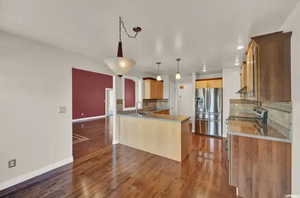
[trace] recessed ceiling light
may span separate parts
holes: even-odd
[[[237,48],[237,50],[241,50],[245,48],[244,47],[243,45],[239,45]]]
[[[240,66],[240,63],[239,62],[235,62],[235,66]]]

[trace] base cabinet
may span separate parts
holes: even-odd
[[[238,136],[233,135],[229,137],[230,144],[229,148],[230,150],[229,159],[229,174],[230,184],[238,188],[239,196],[246,198],[282,198],[291,193],[291,144],[287,143],[267,140]]]

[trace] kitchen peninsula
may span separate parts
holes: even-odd
[[[148,113],[126,112],[119,112],[118,116],[119,128],[119,134],[120,144],[126,145],[144,151],[164,157],[177,161],[182,161],[188,156],[192,149],[191,145],[192,135],[190,130],[189,121],[190,118],[186,116],[175,116],[162,114]]]

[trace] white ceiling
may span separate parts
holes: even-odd
[[[133,72],[156,73],[155,61],[162,61],[161,70],[165,73],[172,74],[176,72],[176,57],[182,57],[181,72],[185,75],[195,72],[201,72],[203,64],[206,64],[208,73],[220,72],[223,67],[233,66],[236,58],[241,56],[242,52],[237,50],[238,45],[247,45],[250,36],[279,30],[286,17],[300,0],[298,0],[205,0],[83,0],[0,0],[0,28],[4,30],[57,46],[75,52],[82,54],[102,63],[105,58],[110,57],[116,54],[118,37],[118,15],[122,16],[129,27],[140,25],[143,29],[137,39],[123,39],[125,56],[133,58],[138,62]]]

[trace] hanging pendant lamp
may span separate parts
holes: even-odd
[[[156,65],[157,63],[157,75],[156,79],[157,81],[161,81],[162,79],[162,78],[159,72],[159,69],[161,62],[157,62]]]
[[[108,58],[104,60],[105,64],[113,71],[113,73],[119,76],[121,76],[127,74],[130,69],[136,64],[135,60],[128,58],[127,58],[123,56],[122,39],[122,27],[124,31],[129,38],[136,38],[138,34],[142,30],[140,26],[139,28],[138,26],[133,28],[134,35],[130,35],[127,31],[125,24],[121,17],[119,17],[119,38],[117,55],[116,57]]]
[[[175,76],[176,80],[180,80],[181,79],[181,75],[179,71],[179,63],[181,59],[179,58],[176,59],[177,63],[177,71]]]

